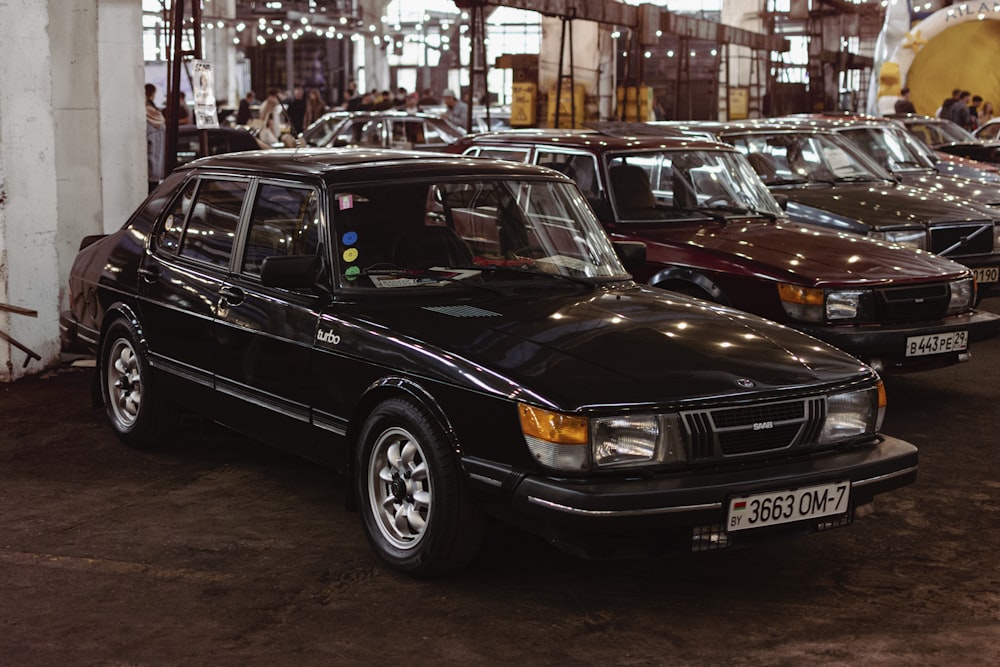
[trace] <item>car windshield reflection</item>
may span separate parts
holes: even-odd
[[[772,219],[781,214],[781,209],[743,155],[728,151],[667,151],[617,154],[608,161],[608,171],[617,219],[632,221],[656,221],[680,219],[690,219],[692,215],[714,217],[728,213],[735,215],[760,215]]]
[[[604,232],[576,188],[570,184],[551,181],[471,180],[450,182],[410,182],[358,187],[332,195],[333,224],[338,242],[337,252],[342,286],[349,288],[393,288],[475,286],[483,283],[540,280],[581,284],[629,278]]]

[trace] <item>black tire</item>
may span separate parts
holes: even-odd
[[[150,448],[161,445],[168,430],[176,421],[176,411],[157,394],[145,354],[138,342],[139,337],[133,324],[123,319],[118,319],[109,326],[102,339],[100,362],[100,389],[105,410],[112,427],[120,439],[130,446],[141,449]]]
[[[361,430],[356,460],[355,485],[359,508],[368,540],[380,558],[394,569],[418,576],[434,576],[461,568],[474,558],[484,536],[484,520],[478,509],[474,507],[454,454],[439,424],[412,402],[398,397],[383,402],[370,414]]]

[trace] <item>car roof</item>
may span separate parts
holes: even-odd
[[[642,134],[636,133],[622,135],[591,130],[525,129],[509,129],[501,131],[487,132],[467,136],[457,142],[464,145],[488,143],[496,145],[521,145],[525,144],[540,145],[545,144],[555,147],[567,147],[601,152],[628,149],[650,149],[724,150],[729,151],[734,150],[731,146],[710,140],[671,133],[665,133],[661,136],[652,131]]]
[[[364,148],[297,148],[250,151],[205,157],[186,164],[183,169],[218,170],[258,175],[286,175],[319,177],[329,181],[347,181],[358,182],[375,178],[386,180],[446,176],[532,177],[561,178],[558,174],[541,168],[502,161],[427,152]]]
[[[399,119],[412,118],[438,120],[442,120],[439,115],[422,111],[414,112],[392,109],[385,110],[334,111],[325,113],[317,120],[332,119],[341,120],[349,118],[395,118]]]

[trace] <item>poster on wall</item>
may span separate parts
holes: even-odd
[[[194,111],[195,121],[197,129],[213,129],[219,127],[214,88],[214,76],[211,62],[202,60],[193,60],[193,94],[195,106]]]

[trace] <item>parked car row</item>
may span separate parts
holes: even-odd
[[[735,147],[683,137],[615,137],[580,131],[524,130],[467,136],[448,149],[468,155],[517,160],[553,168],[573,177],[613,239],[640,241],[647,245],[647,263],[636,274],[643,282],[731,306],[787,324],[840,347],[882,370],[915,370],[952,364],[967,358],[968,342],[996,336],[1000,328],[998,316],[973,311],[975,286],[971,270],[939,256],[892,243],[892,239],[856,236],[857,229],[824,229],[790,223],[743,153],[742,135],[726,138]],[[839,197],[830,197],[829,175],[818,194],[809,189],[815,172],[800,173],[784,161],[768,181],[789,199],[789,212],[816,199],[843,204],[842,215],[868,216],[864,195],[868,193],[867,170],[856,167]],[[777,165],[777,149],[790,156],[794,151],[818,157],[825,146],[809,143],[820,135],[793,132],[752,136],[748,143]],[[907,191],[894,206],[911,205],[907,198],[921,199]],[[802,192],[785,184],[806,185]],[[853,166],[846,155],[842,170]],[[879,176],[878,188],[890,188]]]
[[[879,371],[933,368],[966,360],[972,343],[1000,334],[1000,316],[976,311],[976,271],[998,265],[995,209],[964,200],[943,213],[931,191],[907,187],[837,133],[789,124],[773,135],[748,127],[659,128],[656,138],[573,131],[510,131],[456,137],[443,153],[365,148],[272,149],[219,155],[189,162],[171,173],[117,232],[84,239],[69,278],[69,309],[60,316],[64,349],[97,356],[96,385],[112,428],[129,445],[148,448],[168,440],[178,411],[191,411],[345,473],[368,540],[385,564],[419,576],[458,569],[473,559],[491,515],[515,523],[576,554],[598,557],[719,549],[779,534],[815,532],[845,525],[871,512],[874,496],[913,482],[918,471],[917,447],[879,432],[887,400]],[[309,129],[316,143],[392,140],[412,119],[387,113],[377,118],[335,117]],[[764,182],[754,156],[768,158],[776,173]],[[857,206],[834,215],[824,207],[843,198]],[[421,139],[404,143],[428,147],[429,123]],[[899,223],[878,222],[888,208]],[[919,230],[924,248],[909,247]]]

